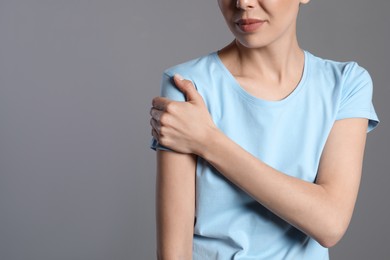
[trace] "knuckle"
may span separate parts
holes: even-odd
[[[166,127],[162,126],[161,126],[159,130],[159,135],[160,133],[161,138],[165,136],[166,132]]]
[[[174,102],[170,102],[168,105],[167,103],[166,110],[168,113],[175,113],[177,110],[177,104]]]
[[[163,126],[161,126],[159,130],[159,132],[160,136],[166,138],[166,136],[168,133],[168,128]]]
[[[162,113],[164,114],[161,114],[159,121],[160,121],[160,125],[165,125],[169,124],[169,118],[166,114]]]
[[[170,144],[169,138],[165,137],[160,137],[159,142],[161,145],[165,146],[169,146]]]
[[[192,86],[192,82],[188,80],[185,81],[185,86],[188,87]]]
[[[192,81],[188,80],[185,80],[184,85],[186,88],[192,87],[193,85]]]
[[[158,140],[159,143],[165,146],[166,144],[166,138],[164,136],[160,136],[160,138]]]

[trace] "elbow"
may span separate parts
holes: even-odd
[[[341,239],[342,235],[341,236],[333,235],[334,236],[329,236],[318,238],[316,240],[320,245],[326,248],[330,248],[336,245]]]
[[[332,221],[334,222],[323,225],[322,231],[315,237],[313,237],[320,245],[326,248],[330,248],[334,246],[341,240],[345,233],[349,225],[342,221]]]

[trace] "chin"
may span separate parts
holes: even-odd
[[[236,43],[246,48],[253,49],[263,48],[268,46],[269,44],[270,43],[265,41],[259,40],[250,40],[246,39],[244,40],[236,37]]]

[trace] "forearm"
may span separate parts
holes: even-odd
[[[159,260],[172,259],[188,260],[192,258],[192,244],[194,220],[195,198],[195,170],[196,156],[188,154],[182,154],[166,151],[157,151],[157,167],[156,190],[156,215],[157,237],[157,254]]]
[[[228,179],[234,183],[264,206],[280,217],[318,241],[322,244],[329,245],[328,241],[338,240],[332,237],[341,235],[336,232],[345,232],[337,226],[341,221],[343,228],[349,223],[342,223],[343,219],[348,222],[350,218],[345,216],[345,211],[341,209],[342,205],[323,186],[307,182],[294,177],[289,176],[273,168],[256,158],[223,134],[217,130],[213,135],[209,143],[201,156],[211,164]]]

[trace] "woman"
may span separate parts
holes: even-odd
[[[235,37],[232,43],[220,50],[168,69],[163,76],[161,97],[155,98],[150,112],[153,138],[151,147],[157,151],[157,255],[161,259],[328,259],[328,248],[336,244],[344,234],[350,222],[359,187],[366,136],[379,122],[372,103],[372,81],[367,71],[354,62],[337,62],[317,57],[299,47],[296,34],[296,21],[300,6],[310,0],[219,0],[218,4],[229,28]]]

